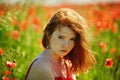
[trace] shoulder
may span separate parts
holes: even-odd
[[[34,60],[33,66],[32,64],[31,70],[38,71],[50,72],[51,70],[50,65],[46,62],[42,60],[38,59],[35,61]]]
[[[28,75],[28,79],[26,80],[54,80],[54,77],[51,69],[49,65],[49,64],[44,61],[40,59],[38,59],[34,61],[32,65]]]

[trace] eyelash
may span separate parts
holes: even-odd
[[[61,36],[57,37],[60,39],[63,39],[63,37]]]
[[[57,37],[60,39],[64,39],[64,37],[62,36]],[[75,41],[75,39],[73,38],[70,39],[71,41]]]
[[[72,41],[75,41],[75,39],[73,38],[69,39]]]

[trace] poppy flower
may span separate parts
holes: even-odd
[[[4,49],[0,48],[0,55],[3,55],[3,50]]]
[[[116,8],[110,11],[110,15],[114,22],[115,21],[119,18],[120,13],[119,9]]]
[[[35,28],[36,32],[40,32],[41,28],[40,26],[41,24],[40,18],[39,20],[37,17],[34,17],[32,22],[35,26]]]
[[[113,59],[111,58],[107,58],[105,64],[107,68],[111,68],[113,65]]]
[[[63,77],[56,77],[55,80],[65,80],[65,78]]]
[[[14,80],[18,80],[15,78],[11,79]]]
[[[116,54],[116,48],[111,48],[110,51],[110,53],[114,54],[115,52]]]
[[[104,30],[103,29],[103,22],[101,20],[97,20],[96,23],[96,27],[98,31]]]
[[[118,29],[118,27],[117,23],[114,23],[112,27],[112,31],[113,33],[117,33]]]
[[[5,13],[6,12],[2,9],[0,9],[0,17],[4,15]]]
[[[5,73],[5,75],[8,75],[12,73],[8,70],[6,70]]]
[[[19,25],[19,27],[21,31],[25,31],[27,27],[27,22],[25,21],[21,21]]]
[[[111,28],[111,22],[109,21],[105,22],[103,23],[105,24],[103,24],[106,30],[110,30]]]
[[[4,80],[11,80],[7,77],[5,76],[1,79]]]
[[[72,79],[74,78],[70,77],[66,80],[74,80]]]
[[[14,40],[17,40],[19,38],[19,34],[20,35],[18,30],[15,30],[12,32],[12,36]]]
[[[8,68],[12,68],[16,67],[16,62],[12,61],[14,62],[6,61],[6,65]]]
[[[107,46],[108,45],[104,42],[100,42],[100,46],[104,52],[106,52]]]
[[[36,17],[34,17],[33,20],[33,24],[36,25],[40,25],[41,22],[39,21],[41,20]]]
[[[68,78],[60,77],[56,77],[55,80],[73,80],[73,78],[69,77]]]
[[[36,12],[36,9],[34,7],[30,7],[28,11],[28,16],[30,17],[33,16],[31,17],[35,16]]]

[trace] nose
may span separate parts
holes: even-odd
[[[63,48],[67,48],[69,45],[69,41],[64,41],[62,45]]]

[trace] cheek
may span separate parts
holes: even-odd
[[[75,44],[71,44],[71,49],[74,48]]]
[[[70,51],[74,48],[75,44],[74,43],[69,45],[69,49]]]
[[[75,42],[70,42],[69,45],[72,49],[75,45]]]
[[[53,38],[50,40],[50,46],[56,48],[60,45],[60,43],[59,39]]]

